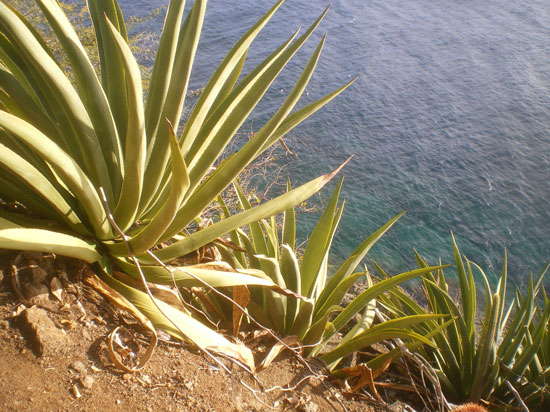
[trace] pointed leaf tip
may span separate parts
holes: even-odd
[[[333,171],[325,176],[325,178],[321,184],[322,185],[326,184],[329,181],[344,168],[347,164],[354,156],[355,155],[352,155],[346,159],[342,164]]]

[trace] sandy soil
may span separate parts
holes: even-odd
[[[228,374],[213,361],[189,345],[173,342],[160,342],[151,359],[145,368],[134,374],[120,372],[111,361],[107,353],[106,337],[115,327],[131,322],[126,315],[115,309],[98,294],[77,280],[63,290],[63,304],[54,300],[50,292],[46,302],[39,300],[30,313],[24,310],[34,302],[23,305],[12,287],[10,263],[14,254],[3,254],[0,258],[0,326],[0,411],[218,411],[303,411],[307,412],[338,411],[411,410],[396,404],[376,407],[364,394],[351,397],[342,393],[337,383],[305,378],[311,373],[298,359],[288,353],[268,368],[252,376],[228,361],[223,361],[232,372]],[[138,354],[142,353],[146,345],[146,338],[134,325],[124,327],[128,350]],[[52,321],[53,335],[36,336],[25,325],[24,317],[32,313],[44,322]],[[78,267],[66,262],[63,267],[72,279]],[[255,346],[259,357],[270,343],[266,342]],[[57,270],[55,262],[40,263],[48,271]]]

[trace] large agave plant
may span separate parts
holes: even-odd
[[[98,76],[73,27],[55,0],[36,0],[66,57],[67,67],[61,65],[46,43],[28,21],[6,2],[0,2],[0,197],[7,202],[15,202],[33,213],[19,214],[5,208],[0,208],[0,247],[52,252],[100,263],[106,272],[104,279],[125,295],[159,326],[181,337],[183,329],[188,338],[200,343],[211,338],[201,338],[204,329],[184,313],[165,308],[162,313],[172,313],[168,321],[144,294],[110,277],[113,265],[136,277],[139,264],[149,282],[200,285],[197,277],[215,287],[247,284],[274,285],[268,276],[237,272],[221,264],[163,268],[148,252],[154,247],[156,257],[166,263],[206,245],[231,230],[285,210],[304,200],[320,189],[334,174],[323,176],[284,195],[198,231],[194,229],[202,212],[246,166],[267,148],[345,89],[349,84],[291,114],[310,79],[323,48],[324,38],[318,44],[294,87],[272,117],[239,151],[222,161],[220,155],[281,71],[317,28],[326,10],[301,37],[296,32],[247,75],[240,76],[251,43],[281,5],[281,0],[243,35],[215,70],[180,133],[176,136],[202,25],[207,1],[197,0],[184,20],[184,0],[170,0],[147,94],[144,100],[139,67],[129,48],[124,20],[117,2],[113,0],[88,0],[88,8],[96,35],[101,72]]]
[[[329,277],[329,258],[332,242],[343,211],[343,205],[338,205],[342,179],[335,189],[308,241],[303,256],[299,259],[296,254],[296,219],[293,207],[285,211],[281,231],[275,218],[249,224],[247,233],[239,229],[231,233],[233,243],[242,248],[246,253],[233,253],[219,244],[221,251],[238,271],[244,268],[261,270],[281,287],[292,291],[295,295],[283,296],[270,290],[252,290],[247,309],[251,315],[282,336],[294,336],[306,347],[305,352],[308,356],[318,356],[327,362],[331,370],[335,369],[342,358],[373,343],[395,338],[430,344],[428,339],[410,329],[412,325],[442,316],[422,314],[397,318],[390,321],[374,324],[377,298],[400,283],[438,269],[443,266],[422,268],[397,275],[373,285],[367,270],[356,270],[370,249],[393,225],[403,213],[393,218],[364,240],[340,267]],[[342,301],[349,289],[362,277],[366,277],[369,286],[344,307]],[[239,186],[235,185],[240,204],[244,210],[251,210],[251,204]],[[229,217],[229,210],[224,206],[224,214]],[[336,339],[337,335],[346,329],[344,335]],[[333,347],[326,349],[330,341]],[[289,184],[287,190],[292,191]]]
[[[419,352],[431,362],[438,376],[445,396],[453,402],[477,402],[482,399],[499,401],[507,404],[515,399],[509,387],[516,388],[523,398],[531,402],[548,401],[547,383],[550,373],[548,362],[548,323],[550,319],[550,306],[542,286],[543,277],[548,269],[548,265],[535,280],[531,275],[525,294],[517,290],[515,298],[507,303],[507,259],[505,254],[501,275],[494,291],[482,269],[474,263],[464,259],[453,236],[453,248],[458,279],[458,299],[452,297],[443,269],[423,275],[424,290],[429,307],[429,312],[400,290],[392,290],[388,296],[382,297],[382,305],[394,316],[416,315],[428,313],[451,315],[456,321],[440,333],[434,334],[432,347],[419,348]],[[434,320],[412,327],[418,333],[427,334],[440,328],[441,320]],[[477,287],[474,276],[477,271],[484,291],[485,306],[482,314],[477,311]],[[426,261],[416,254],[419,267],[428,267]]]

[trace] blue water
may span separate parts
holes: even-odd
[[[347,199],[346,209],[334,247],[336,261],[348,255],[361,240],[400,211],[409,211],[369,254],[392,273],[413,267],[413,248],[431,261],[452,261],[450,234],[452,230],[465,254],[483,267],[493,279],[499,274],[504,248],[508,250],[510,275],[520,285],[530,271],[538,272],[550,257],[550,42],[550,2],[544,0],[508,1],[407,0],[334,0],[329,13],[307,48],[283,74],[245,127],[256,130],[283,99],[323,32],[329,33],[320,64],[303,100],[307,104],[357,75],[359,79],[334,102],[292,132],[291,149],[299,154],[286,169],[295,185],[335,168],[352,154],[354,158],[341,174],[346,177],[342,196]],[[210,0],[191,87],[202,87],[229,47],[272,5],[273,1]],[[246,69],[257,63],[299,26],[308,26],[329,1],[287,0],[251,48]],[[167,4],[163,1],[119,1],[126,15],[145,15],[153,8]],[[162,26],[162,16],[155,17],[136,29],[150,31],[149,44],[153,44]],[[308,227],[316,216],[300,215]]]

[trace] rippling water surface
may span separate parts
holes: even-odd
[[[538,272],[550,257],[550,22],[550,2],[539,0],[513,2],[506,0],[480,1],[432,0],[334,0],[330,11],[306,51],[311,51],[325,30],[329,34],[323,55],[303,102],[307,104],[357,75],[359,79],[340,97],[293,132],[292,147],[299,155],[286,170],[296,184],[333,169],[351,155],[356,155],[342,173],[345,177],[343,195],[348,201],[334,249],[340,259],[350,253],[361,240],[401,210],[409,211],[372,251],[370,256],[394,273],[412,267],[414,249],[433,262],[441,256],[444,262],[450,262],[450,231],[454,233],[463,251],[494,277],[498,275],[505,246],[508,250],[510,275],[520,284],[531,271]],[[202,87],[231,44],[272,5],[273,1],[210,0],[192,87]],[[250,50],[248,69],[300,26],[308,26],[329,2],[314,0],[287,0]],[[283,99],[309,55],[301,52],[252,116],[254,121],[245,127],[256,129]],[[120,1],[126,15],[144,15],[166,1]],[[153,46],[162,26],[162,14],[137,28],[151,31],[150,42]]]

